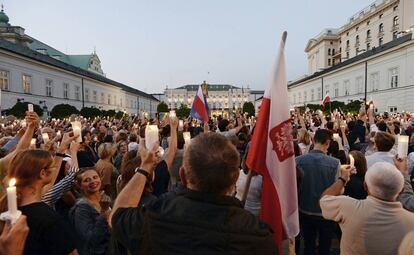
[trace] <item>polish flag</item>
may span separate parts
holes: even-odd
[[[206,98],[204,97],[201,86],[199,86],[199,88],[197,92],[193,101],[191,110],[190,115],[195,118],[202,121],[207,122],[209,119],[209,110]]]
[[[289,238],[295,237],[299,232],[298,202],[297,197],[296,172],[294,154],[291,118],[288,103],[288,95],[284,51],[287,34],[288,33],[284,32],[280,46],[279,53],[273,72],[270,83],[263,98],[258,119],[248,155],[247,160],[247,164],[249,168],[263,176],[263,182],[261,202],[261,219],[268,224],[269,224],[274,232],[273,236],[280,250],[281,246],[282,240]]]
[[[325,104],[329,102],[330,102],[330,98],[328,92],[321,103],[322,106],[325,107]]]

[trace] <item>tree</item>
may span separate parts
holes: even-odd
[[[71,105],[67,104],[57,104],[59,105],[55,105],[51,111],[50,114],[52,118],[60,118],[62,119],[68,117],[73,114],[79,114],[79,110],[75,107]]]
[[[102,114],[102,113],[98,108],[94,107],[83,107],[80,112],[81,115],[86,118],[92,118],[103,115]]]
[[[180,118],[185,118],[189,116],[191,109],[186,106],[188,105],[182,104],[181,104],[180,108],[176,109],[176,116]]]
[[[158,105],[157,108],[157,112],[168,112],[169,110],[168,106],[165,102],[161,101]]]
[[[102,113],[103,116],[112,117],[114,117],[116,115],[116,111],[114,110],[103,110]]]
[[[119,119],[128,118],[128,114],[127,113],[122,111],[118,111],[115,115],[114,117],[117,119]]]
[[[17,102],[13,107],[5,111],[6,114],[8,115],[12,115],[18,118],[24,118],[26,114],[26,111],[28,111],[28,104],[32,104],[33,103],[27,102]],[[43,114],[43,110],[39,105],[33,104],[33,109],[39,116],[42,116]]]
[[[255,116],[255,108],[253,103],[251,102],[246,102],[243,104],[242,111],[243,109],[243,114],[247,112],[248,116]]]

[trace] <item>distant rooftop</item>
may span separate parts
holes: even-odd
[[[227,91],[231,89],[241,89],[240,87],[232,86],[234,85],[222,84],[208,84],[208,90],[211,91]],[[186,85],[179,87],[175,88],[178,89],[185,89],[188,91],[197,91],[200,85],[196,84],[194,85]],[[248,89],[247,87],[246,89]]]

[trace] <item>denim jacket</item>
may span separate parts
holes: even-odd
[[[69,213],[69,217],[73,227],[74,227],[77,235],[76,244],[78,251],[80,255],[92,255],[105,254],[107,249],[109,240],[110,234],[109,226],[107,222],[99,213],[94,206],[89,203],[86,199],[80,198],[72,208]]]
[[[329,187],[335,182],[337,177],[339,177],[340,169],[340,163],[338,159],[328,156],[324,152],[317,150],[313,150],[306,154],[296,158],[296,165],[302,169],[304,173],[303,181],[299,198],[299,208],[300,212],[311,215],[322,216],[321,207],[320,209],[319,202],[322,192]]]

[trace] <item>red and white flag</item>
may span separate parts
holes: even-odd
[[[326,103],[330,102],[330,98],[328,93],[327,93],[321,103],[322,106],[325,107]]]
[[[284,32],[280,46],[279,53],[273,72],[270,83],[266,90],[262,102],[258,119],[250,147],[247,159],[247,164],[249,168],[263,176],[263,182],[261,202],[261,219],[272,227],[274,232],[273,236],[280,250],[282,240],[294,237],[299,233],[299,226],[296,173],[292,132],[292,128],[288,103],[288,96],[284,50],[287,33]]]

